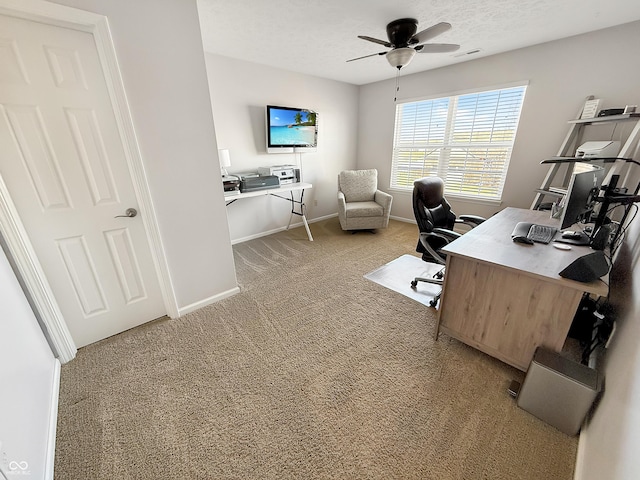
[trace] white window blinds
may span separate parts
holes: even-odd
[[[391,188],[412,190],[414,180],[427,176],[440,176],[445,182],[446,194],[485,199],[500,200],[517,128],[526,87],[516,87],[396,105],[396,113],[391,182]]]

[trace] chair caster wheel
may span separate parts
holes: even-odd
[[[416,288],[418,282],[414,280],[414,281],[411,282],[411,286],[412,288]]]

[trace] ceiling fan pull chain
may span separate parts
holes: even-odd
[[[397,97],[399,90],[399,82],[400,68],[398,68],[396,74],[396,78],[395,93],[394,102],[397,102]]]

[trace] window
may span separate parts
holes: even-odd
[[[396,112],[391,181],[391,189],[412,190],[414,180],[427,176],[440,176],[444,181],[447,194],[479,199],[500,200],[518,124],[526,86],[510,88],[401,104],[397,105]]]

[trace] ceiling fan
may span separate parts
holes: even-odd
[[[386,27],[388,41],[366,36],[357,37],[392,49],[348,60],[349,62],[374,56],[385,55],[391,65],[399,70],[410,62],[416,53],[446,53],[458,50],[460,45],[452,44],[424,43],[451,29],[451,24],[444,22],[439,23],[417,33],[418,20],[410,18],[404,18],[390,22]]]

